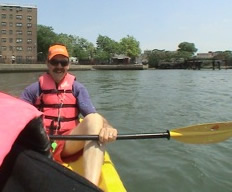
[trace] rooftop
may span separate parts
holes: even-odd
[[[0,3],[0,6],[13,7],[20,7],[33,8],[37,8],[37,6],[35,5],[24,5],[18,4],[4,3]]]

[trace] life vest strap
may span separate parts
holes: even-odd
[[[38,106],[38,107],[47,108],[71,108],[71,107],[75,108],[78,106],[75,104],[41,104],[39,105]]]
[[[72,93],[72,90],[60,90],[54,89],[51,89],[47,90],[41,90],[41,93],[46,94],[52,94],[65,93]]]
[[[46,119],[50,119],[56,121],[63,122],[67,122],[71,121],[78,120],[78,116],[68,118],[64,117],[58,117],[60,118],[57,117],[45,115],[44,119],[45,118]]]

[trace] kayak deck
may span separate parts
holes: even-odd
[[[100,179],[99,184],[99,188],[100,188],[105,192],[126,192],[126,190],[121,180],[119,175],[116,170],[112,162],[108,153],[106,152],[105,151],[104,160],[104,165],[103,163]],[[77,161],[72,162],[67,165],[64,166],[66,166],[72,170],[79,173],[79,174],[83,176],[83,170],[81,164],[83,163],[81,163],[83,159],[81,156]]]

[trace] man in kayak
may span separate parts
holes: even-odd
[[[105,118],[98,114],[90,99],[89,95],[85,87],[77,81],[75,77],[68,72],[70,65],[68,52],[65,46],[61,44],[55,44],[49,47],[47,64],[48,72],[42,75],[38,81],[28,86],[21,95],[21,99],[25,100],[35,106],[44,113],[44,125],[48,134],[63,135],[99,135],[99,141],[53,141],[52,145],[53,149],[53,155],[55,160],[62,163],[64,159],[75,155],[83,150],[84,168],[84,175],[88,180],[97,185],[98,185],[104,153],[104,143],[115,141],[117,136],[117,130],[110,125]],[[84,117],[83,121],[79,122],[79,113]]]

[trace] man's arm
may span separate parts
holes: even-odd
[[[84,117],[88,115],[95,116],[99,117],[100,116],[103,122],[103,125],[99,133],[99,140],[101,143],[105,143],[113,141],[115,141],[117,137],[117,129],[113,128],[109,123],[102,115],[98,114],[95,108],[92,103],[89,95],[87,90],[83,85],[78,82],[79,83],[73,86],[75,86],[74,91],[74,95],[78,94],[77,95],[77,96],[79,107],[80,112]]]
[[[25,88],[23,92],[21,93],[20,98],[21,99],[33,105],[35,104],[37,98],[39,97],[40,93],[39,82],[36,82],[32,84]]]
[[[80,83],[76,81],[75,80],[73,87],[74,95],[77,99],[78,103],[78,107],[81,114],[82,115],[85,117],[87,115],[92,113],[96,113],[97,112],[91,100],[88,92],[86,88]]]

